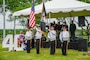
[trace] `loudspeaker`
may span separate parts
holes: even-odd
[[[49,48],[50,46],[50,41],[47,41],[43,42],[43,48]]]
[[[70,42],[77,42],[78,38],[79,37],[73,37],[75,38],[70,37]]]
[[[69,42],[69,46],[68,47],[69,49],[73,49],[78,50],[78,42]]]
[[[88,46],[87,39],[82,39],[81,37],[78,41],[78,50],[81,51],[88,51]]]
[[[83,16],[79,16],[78,19],[78,24],[80,27],[85,26],[85,17]]]
[[[90,47],[90,42],[88,42],[88,47]]]

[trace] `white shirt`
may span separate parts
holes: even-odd
[[[65,41],[69,41],[69,32],[67,31],[62,31],[59,36],[59,38],[61,41],[61,42]]]
[[[35,35],[35,39],[41,39],[42,35],[42,31],[36,28],[36,32],[37,31]]]
[[[27,31],[25,35],[25,39],[28,40],[32,39],[32,32],[31,31]]]
[[[50,40],[51,41],[57,40],[56,39],[56,31],[54,30],[50,31],[49,30],[48,37]]]

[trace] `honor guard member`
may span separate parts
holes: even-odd
[[[31,29],[32,33],[32,39],[30,41],[31,45],[30,43],[32,49],[33,47],[34,49],[34,44],[35,40],[34,42],[35,38],[35,35],[36,31],[35,33],[36,29],[34,28]]]
[[[25,38],[27,41],[27,53],[30,53],[30,47],[31,49],[30,45],[30,41],[32,38],[32,31],[31,33],[30,28],[28,28],[26,34],[25,33]]]
[[[55,45],[56,35],[56,31],[55,31],[53,26],[49,27],[50,31],[49,29],[48,37],[50,41],[50,53],[51,55],[55,54],[55,47],[56,49]]]
[[[68,44],[69,38],[69,32],[68,32],[66,27],[63,27],[63,31],[60,33],[59,37],[62,43],[62,55],[67,55]]]
[[[36,40],[36,53],[39,54],[40,52],[40,41],[42,36],[42,32],[40,26],[39,26],[36,28],[35,26],[36,30],[35,38]]]

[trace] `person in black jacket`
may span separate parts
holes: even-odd
[[[75,38],[75,34],[76,26],[73,21],[72,19],[70,26],[70,32],[71,38],[75,39],[73,38]]]
[[[67,27],[66,28],[68,32],[68,25],[66,24],[66,20],[63,24],[63,27]]]
[[[57,37],[59,40],[59,35],[61,31],[62,27],[62,25],[60,23],[59,21],[56,27]]]

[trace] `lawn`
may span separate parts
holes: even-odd
[[[2,41],[4,39],[0,37],[0,41]]]
[[[61,49],[56,49],[56,51],[55,55],[50,55],[50,53],[49,48],[41,48],[41,50],[40,54],[36,54],[36,52],[35,48],[31,50],[31,53],[29,54],[25,52],[27,51],[21,51],[17,52],[11,51],[13,52],[9,52],[5,51],[8,49],[2,49],[1,46],[0,44],[0,60],[90,60],[90,56],[84,55],[84,54],[88,52],[82,52],[75,50],[68,50],[68,55],[67,56],[63,56],[61,53]]]

